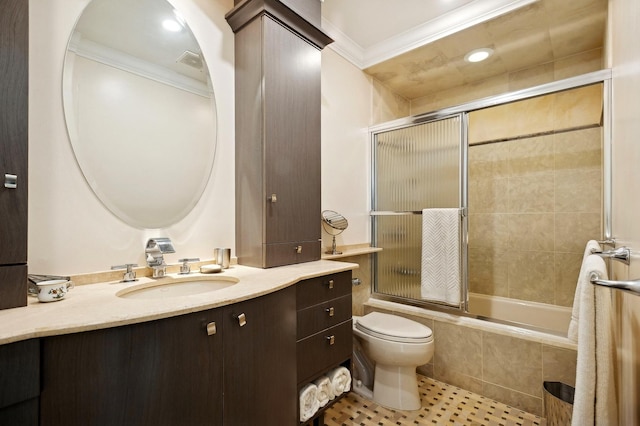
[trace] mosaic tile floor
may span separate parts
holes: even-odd
[[[423,376],[419,376],[419,385],[422,398],[422,410],[404,412],[385,408],[352,392],[325,412],[324,421],[326,426],[348,426],[359,425],[366,426],[377,425],[470,425],[479,426],[546,425],[545,419],[473,393]]]

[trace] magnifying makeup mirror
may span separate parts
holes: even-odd
[[[336,250],[336,236],[342,233],[348,226],[348,222],[346,218],[340,214],[334,211],[330,210],[326,210],[322,212],[322,219],[323,229],[330,235],[332,235],[332,249],[324,253],[329,254],[334,254],[332,255],[342,254],[342,252]]]

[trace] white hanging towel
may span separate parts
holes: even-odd
[[[425,300],[442,303],[454,306],[459,306],[461,302],[460,231],[461,221],[459,208],[443,208],[441,209],[423,209],[422,214],[422,251],[421,274],[421,297]]]
[[[577,282],[572,309],[572,313],[568,331],[568,338],[577,343],[578,337],[578,326],[580,311],[580,303],[583,296],[582,287],[583,285],[592,286],[588,278],[590,277],[585,277],[584,270],[587,258],[595,251],[601,250],[601,245],[594,240],[590,240],[586,244],[579,275]]]
[[[594,425],[598,426],[618,425],[616,395],[614,385],[614,365],[615,361],[611,309],[611,289],[595,285],[590,282],[591,273],[597,273],[601,279],[607,279],[607,270],[604,260],[596,255],[589,255],[583,265],[579,279],[583,281],[580,286],[580,306],[579,310],[577,356],[575,397],[573,407],[572,426]]]

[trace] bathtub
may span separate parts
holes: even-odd
[[[571,308],[541,303],[520,300],[496,296],[492,296],[473,293],[469,293],[469,312],[474,315],[490,319],[507,322],[536,330],[545,331],[562,336],[566,337],[571,316]]]

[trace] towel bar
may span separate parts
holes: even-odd
[[[592,284],[608,287],[625,291],[636,295],[640,295],[640,279],[626,281],[608,280],[600,279],[599,275],[595,272],[590,275],[590,280]]]
[[[631,253],[630,249],[626,247],[620,247],[620,248],[604,251],[592,251],[592,254],[595,254],[604,258],[610,258],[622,262],[628,266],[630,262]]]

